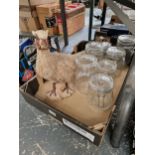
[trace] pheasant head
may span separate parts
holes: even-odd
[[[32,34],[36,37],[35,42],[36,47],[37,49],[46,50],[49,48],[48,37],[48,30],[39,30],[37,31],[32,31]]]

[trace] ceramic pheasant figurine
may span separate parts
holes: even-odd
[[[47,92],[47,95],[52,98],[57,99],[63,98],[72,94],[74,89],[74,85],[75,67],[74,59],[73,59],[72,55],[59,53],[57,52],[51,53],[49,48],[48,39],[48,30],[37,30],[39,31],[34,31],[32,32],[35,37],[36,37],[35,42],[35,43],[37,50],[36,69],[37,78],[39,82],[40,86],[42,84],[48,85],[49,88]]]

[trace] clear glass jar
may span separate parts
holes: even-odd
[[[84,54],[83,55],[79,55],[75,60],[76,66],[75,81],[76,89],[80,92],[86,94],[88,93],[88,82],[90,78],[90,76],[96,72],[97,68],[97,58],[92,55]]]
[[[113,81],[112,77],[102,73],[98,73],[98,74],[93,75],[90,79],[88,86],[90,93],[90,102],[97,107],[103,110],[106,110],[112,106],[113,102],[112,103],[113,99],[112,91],[113,87]]]
[[[75,59],[75,63],[77,67],[77,70],[81,71],[90,72],[88,73],[92,72],[93,73],[96,68],[97,62],[97,58],[94,56],[87,54],[82,54],[84,55],[80,55]]]
[[[134,46],[135,44],[135,37],[132,35],[121,35],[118,37],[117,44],[119,46],[121,46],[125,47],[126,45],[126,47],[130,46]]]
[[[76,91],[77,89],[80,93],[84,94],[88,94],[88,82],[90,79],[90,75],[91,77],[90,73],[81,71],[81,73],[79,70],[76,74],[75,83]]]
[[[113,77],[115,76],[117,68],[117,64],[115,60],[103,59],[103,60],[98,62],[98,69],[100,73],[105,73]]]
[[[108,59],[115,60],[117,63],[117,67],[118,69],[122,68],[125,64],[125,60],[126,52],[123,48],[114,46],[112,46],[108,48],[106,52],[106,56]]]
[[[135,37],[132,35],[120,35],[117,40],[117,46],[124,48],[126,52],[126,59],[125,57],[126,64],[130,64],[133,54],[135,50],[134,47],[135,49]]]
[[[96,57],[97,57],[98,60],[103,59],[104,56],[106,52],[106,50],[112,45],[108,42],[97,42],[93,41],[88,43],[87,42],[85,49],[86,53],[93,55]]]
[[[117,46],[120,47],[124,48],[125,49],[127,54],[130,53],[128,54],[132,53],[131,54],[134,52],[135,42],[135,37],[132,35],[120,35],[117,40]]]

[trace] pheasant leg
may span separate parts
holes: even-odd
[[[73,92],[71,88],[69,86],[67,82],[66,81],[65,86],[66,86],[64,90],[62,91],[66,91],[67,94],[72,94]]]
[[[53,83],[53,88],[50,92],[50,96],[54,95],[55,97],[56,95],[56,82]]]

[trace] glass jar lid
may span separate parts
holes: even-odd
[[[126,52],[123,48],[114,46],[112,46],[108,48],[106,52],[107,57],[113,60],[118,60],[124,57],[125,57],[126,53]]]
[[[97,93],[97,94],[102,95],[106,93],[110,93],[108,92],[112,91],[113,87],[113,81],[112,77],[106,74],[101,73],[97,73],[97,74],[92,75],[89,82],[89,86],[92,92],[93,91]]]

